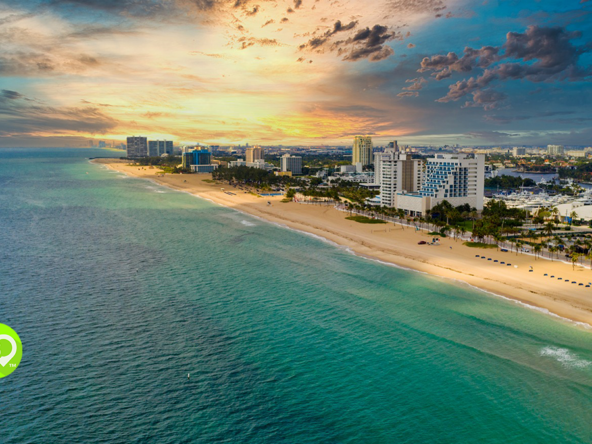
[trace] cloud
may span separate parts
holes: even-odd
[[[116,127],[119,122],[113,118],[104,114],[101,110],[93,106],[81,107],[54,107],[34,105],[16,100],[26,97],[17,91],[3,90],[0,99],[0,135],[5,137],[24,136],[38,136],[50,133],[55,135],[60,134],[83,133],[102,134]]]
[[[465,133],[466,136],[472,139],[478,139],[485,140],[489,142],[494,142],[494,143],[503,141],[512,138],[520,136],[520,134],[514,133],[509,133],[494,131],[475,131],[471,132]]]
[[[406,91],[397,94],[398,97],[416,97],[420,94],[416,91],[414,92],[410,91]]]
[[[479,49],[465,48],[464,54],[460,59],[455,53],[450,52],[446,55],[437,55],[430,58],[426,57],[422,60],[419,72],[435,71],[436,80],[441,80],[451,76],[452,72],[470,72],[476,67],[486,68],[499,59],[498,53],[500,49],[489,46]]]
[[[358,32],[352,39],[354,47],[349,53],[345,55],[344,60],[355,61],[364,58],[369,58],[370,61],[378,61],[384,59],[395,53],[391,48],[385,45],[385,43],[398,37],[396,33],[388,33],[388,27],[375,24],[372,29],[367,28]]]
[[[435,13],[437,14],[445,10],[447,6],[444,1],[440,0],[392,0],[387,2],[386,9],[395,14],[431,14]]]
[[[433,76],[439,81],[452,76],[452,72],[468,73],[478,69],[484,69],[481,75],[460,80],[449,86],[449,94],[437,100],[441,102],[455,101],[466,95],[488,87],[494,81],[518,80],[523,79],[533,82],[562,81],[573,81],[589,79],[592,74],[591,67],[580,67],[578,63],[581,55],[591,50],[591,45],[575,46],[571,41],[581,37],[581,33],[568,31],[561,27],[547,27],[529,26],[525,33],[509,32],[506,36],[506,42],[500,47],[485,46],[479,49],[465,48],[462,58],[452,51],[445,55],[436,55],[422,59],[419,72],[433,71]],[[483,99],[487,97],[492,98],[493,92],[489,91],[478,96]],[[490,102],[489,106],[500,100],[498,95],[498,100]],[[473,103],[486,103],[473,100]]]
[[[24,97],[23,95],[18,92],[4,89],[0,91],[0,100],[6,100],[6,99],[10,100],[14,100],[19,99]]]
[[[248,16],[252,16],[258,13],[259,11],[259,6],[257,5],[255,5],[252,10],[248,11],[246,11],[246,15]]]
[[[131,15],[137,17],[141,17],[154,16],[159,14],[168,15],[170,8],[167,8],[165,1],[159,0],[62,0],[52,0],[50,5],[54,8],[66,8],[72,10],[80,8],[84,8],[97,10],[112,14],[127,16]],[[201,1],[191,0],[191,4],[199,5],[200,3],[206,5],[214,2],[207,0]]]
[[[418,78],[417,78],[406,80],[406,83],[411,83],[413,84],[409,86],[402,89],[406,90],[413,91],[418,91],[422,89],[423,87],[427,82],[426,78],[420,77]]]
[[[338,33],[348,31],[355,28],[359,22],[353,21],[346,25],[343,25],[341,21],[339,20],[334,23],[333,29],[327,31],[319,37],[315,37],[309,40],[307,43],[300,45],[299,50],[308,49],[315,50],[325,45],[329,41],[331,37]]]
[[[497,108],[500,102],[504,101],[507,97],[507,95],[503,93],[496,91],[492,89],[485,89],[483,90],[477,90],[472,93],[473,99],[474,100],[465,102],[464,108],[471,107],[482,107],[486,110],[491,110]]]
[[[257,45],[265,47],[266,46],[282,46],[276,39],[262,38],[258,39],[253,37],[243,37],[237,40],[241,44],[239,49],[245,49],[252,46]]]
[[[386,45],[387,42],[396,38],[401,38],[400,35],[394,32],[389,32],[388,26],[375,25],[371,28],[367,27],[360,30],[352,36],[344,40],[335,41],[330,43],[331,38],[338,33],[349,31],[353,29],[358,25],[358,21],[353,21],[346,25],[342,25],[341,21],[337,21],[334,25],[333,29],[327,31],[319,37],[314,37],[304,44],[300,45],[300,50],[314,50],[321,53],[324,49],[336,52],[345,61],[355,61],[366,58],[372,61],[379,61],[385,59],[394,54],[393,49]]]

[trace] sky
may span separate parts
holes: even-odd
[[[122,142],[130,135],[143,135],[151,139],[172,139],[178,144],[351,145],[354,135],[371,135],[376,146],[398,139],[399,144],[424,145],[592,145],[592,0],[70,0],[0,0],[0,147],[63,147],[88,146],[89,139]]]

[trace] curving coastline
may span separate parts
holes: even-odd
[[[385,263],[465,283],[488,293],[506,298],[555,317],[565,318],[584,328],[592,328],[592,289],[570,282],[585,283],[592,282],[592,270],[580,267],[572,271],[572,266],[561,262],[537,259],[528,255],[469,248],[451,239],[442,239],[440,246],[417,245],[419,241],[432,237],[423,232],[393,224],[377,225],[361,224],[344,219],[348,215],[331,207],[281,202],[281,197],[260,197],[206,181],[211,175],[162,175],[161,170],[134,166],[118,159],[94,159],[93,162],[133,177],[147,179],[176,190],[190,193],[227,207],[232,208],[280,225],[320,237],[350,250],[358,255]],[[231,189],[234,195],[226,194],[221,188]],[[510,267],[500,262],[512,263]],[[476,255],[487,257],[482,259]]]

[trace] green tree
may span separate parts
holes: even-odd
[[[579,260],[581,254],[573,252],[571,255],[572,267],[572,269],[575,269],[575,265],[578,260]]]

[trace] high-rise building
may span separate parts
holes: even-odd
[[[204,148],[201,148],[201,149],[193,151],[194,157],[194,165],[210,165],[211,163],[211,154],[208,149]]]
[[[281,157],[281,171],[286,172],[290,171],[293,175],[297,175],[302,174],[302,157],[296,156],[291,156],[290,154],[286,154]]]
[[[397,192],[395,199],[395,206],[413,215],[424,215],[426,211],[445,200],[454,206],[467,204],[478,210],[483,210],[485,158],[482,154],[439,154],[426,160],[425,170],[419,191],[415,193]]]
[[[402,153],[395,149],[394,145],[381,153],[376,153],[375,158],[375,184],[380,184],[380,195],[381,205],[391,207],[395,207],[395,199],[398,192],[410,193],[418,191],[422,180],[422,162],[418,159],[412,159],[411,155]]]
[[[564,154],[564,146],[560,145],[548,145],[547,148],[547,154],[553,156],[563,156]]]
[[[524,147],[513,147],[513,156],[515,157],[522,156],[526,155],[526,148]]]
[[[149,141],[148,146],[148,155],[152,157],[161,156],[165,153],[171,155],[173,154],[173,142],[165,140],[158,140],[156,141]]]
[[[249,163],[254,163],[255,161],[264,159],[264,152],[262,147],[258,146],[254,146],[246,149],[246,162]]]
[[[182,153],[182,167],[188,169],[192,166],[199,165],[211,165],[211,154],[207,148],[202,147],[199,149],[187,150]]]
[[[133,158],[136,157],[144,157],[148,155],[148,151],[147,138],[145,137],[138,137],[134,136],[132,137],[127,137],[127,157]]]
[[[356,164],[361,162],[362,166],[366,166],[372,164],[373,162],[372,154],[373,150],[372,141],[371,137],[367,136],[355,136],[352,151],[352,165],[356,165]]]
[[[101,148],[106,148],[106,144],[105,141],[99,141],[98,143],[98,147]]]

